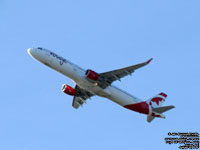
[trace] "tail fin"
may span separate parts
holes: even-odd
[[[162,106],[164,102],[167,97],[167,94],[166,94],[162,92],[162,93],[159,94],[152,98],[147,101],[149,105],[153,107],[154,108],[161,107]]]
[[[166,97],[167,99],[167,94],[166,94],[162,92],[163,93],[160,93],[154,97],[148,100],[147,102],[150,106],[152,110],[152,114],[147,116],[147,121],[150,122],[156,117],[165,118],[165,116],[161,114],[173,108],[175,107],[173,106],[167,106],[161,107],[165,101]]]

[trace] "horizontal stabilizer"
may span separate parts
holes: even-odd
[[[175,108],[175,107],[171,105],[172,106],[166,106],[162,107],[152,108],[152,112],[160,114],[160,116],[163,116],[160,118],[165,118],[162,114],[162,113],[167,111],[173,108]],[[147,122],[151,123],[150,122],[156,117],[152,116],[149,116],[148,114],[147,118]]]
[[[160,114],[169,110],[175,108],[175,107],[171,105],[172,106],[167,106],[154,108],[152,109],[154,113],[155,112]]]
[[[147,122],[151,123],[150,122],[156,117],[151,116],[147,116]]]

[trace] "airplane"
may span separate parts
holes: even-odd
[[[37,48],[30,48],[27,50],[29,55],[41,63],[72,79],[76,84],[74,88],[66,84],[62,85],[62,91],[66,94],[73,96],[72,106],[76,109],[83,105],[87,99],[89,99],[93,96],[98,96],[110,99],[112,101],[130,110],[147,115],[147,122],[151,122],[155,117],[160,118],[166,118],[162,113],[163,113],[175,107],[171,105],[169,106],[162,106],[164,102],[168,95],[162,92],[146,101],[143,101],[136,97],[128,93],[113,85],[112,83],[128,75],[132,75],[134,71],[148,64],[152,61],[152,58],[146,62],[115,70],[102,73],[98,73],[90,69],[85,70],[73,63],[53,52],[44,48],[39,47]]]

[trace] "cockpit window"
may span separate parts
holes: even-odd
[[[43,50],[43,48],[39,47],[38,48],[38,49]]]

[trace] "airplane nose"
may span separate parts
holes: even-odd
[[[30,56],[31,54],[31,48],[28,48],[27,51]]]
[[[37,49],[32,48],[28,48],[27,51],[29,55],[35,58],[37,55]]]

